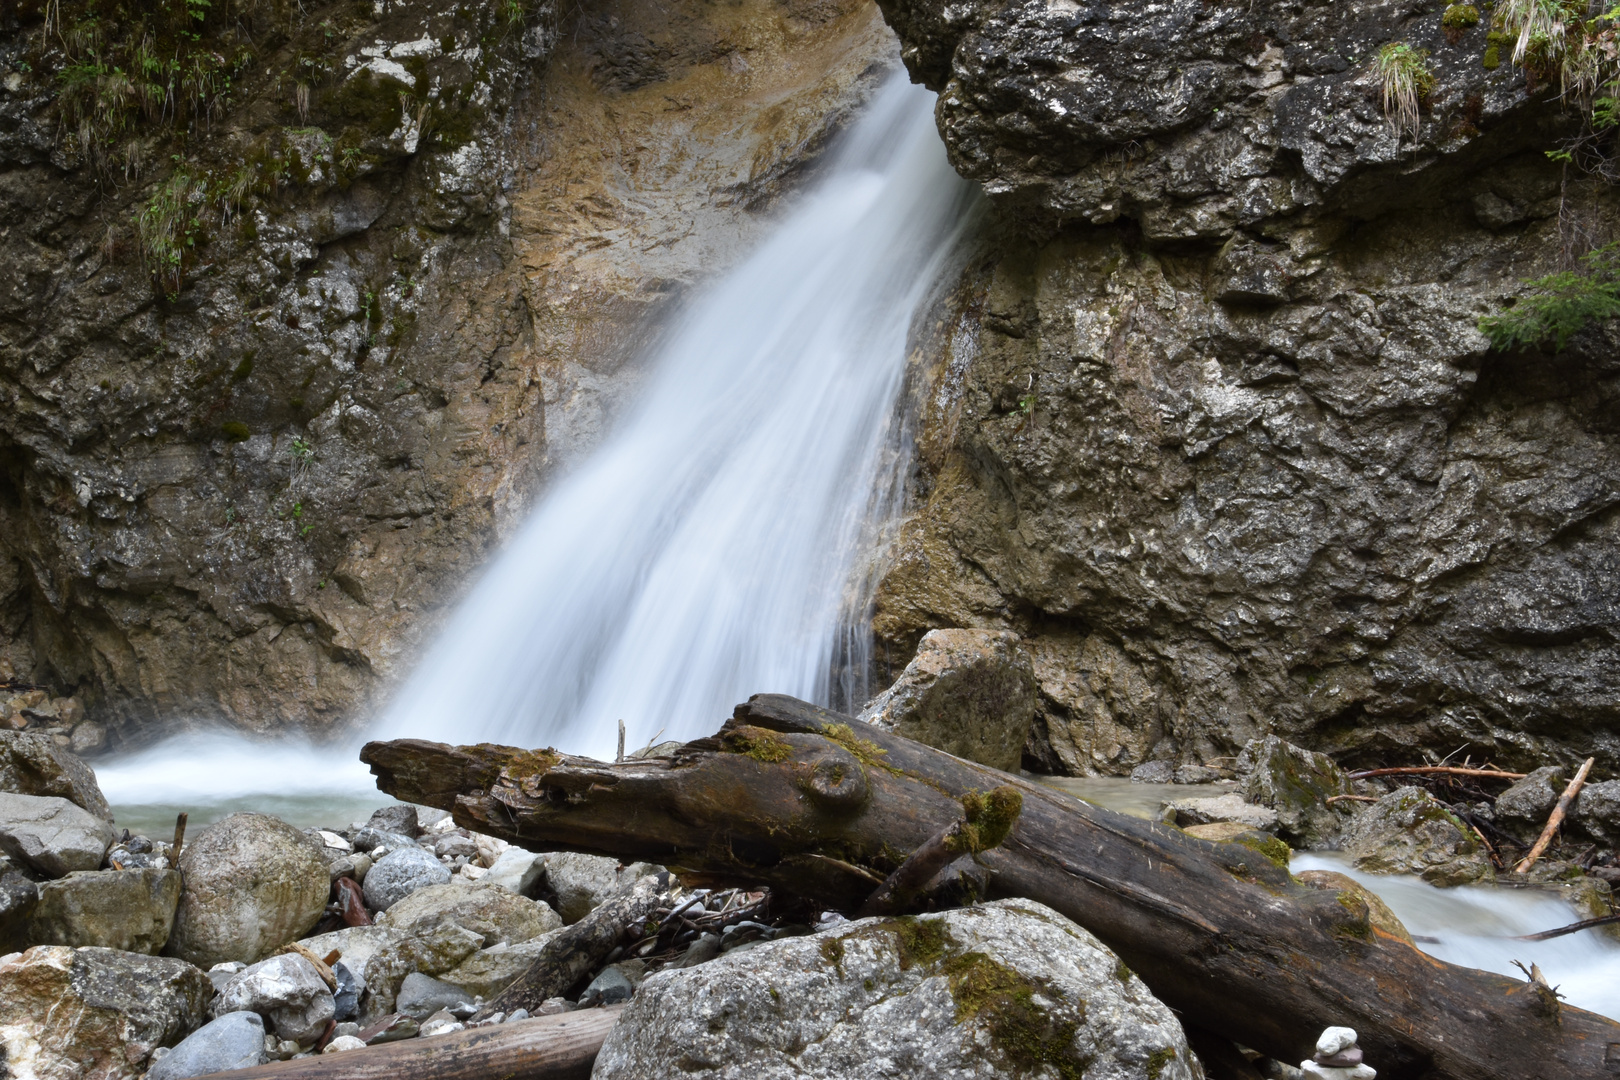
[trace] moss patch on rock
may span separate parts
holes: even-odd
[[[1081,1080],[1088,1062],[1076,1052],[1074,1044],[1080,1021],[1073,1019],[1059,1020],[1039,999],[1054,991],[977,951],[951,957],[945,968],[956,1010],[956,1023],[980,1022],[988,1031],[995,1047],[1006,1057],[1014,1075],[1026,1075],[1053,1067],[1064,1080]],[[1077,1002],[1079,1017],[1084,1017],[1085,1002]]]

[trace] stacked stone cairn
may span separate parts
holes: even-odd
[[[1304,1076],[1320,1080],[1374,1080],[1377,1071],[1363,1062],[1363,1055],[1357,1044],[1358,1036],[1356,1030],[1346,1027],[1334,1026],[1325,1029],[1317,1041],[1315,1054],[1312,1059],[1302,1062],[1300,1068]]]

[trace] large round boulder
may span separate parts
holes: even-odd
[[[273,816],[241,812],[210,826],[184,847],[180,862],[184,886],[166,953],[205,968],[228,961],[254,963],[285,944],[305,936],[322,916],[330,890],[328,870],[319,848],[295,828]]]
[[[667,968],[645,980],[603,1046],[592,1073],[594,1080],[838,1080],[849,1077],[904,1076],[912,1080],[991,1080],[1013,1076],[1075,1076],[1128,1080],[1188,1080],[1201,1075],[1178,1020],[1115,955],[1084,929],[1032,900],[1007,900],[913,919],[866,919],[811,936],[778,940],[731,953],[693,968]]]

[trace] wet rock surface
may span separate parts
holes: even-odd
[[[1035,709],[1036,682],[1030,662],[1012,633],[946,628],[923,635],[916,655],[892,685],[866,706],[859,717],[866,722],[967,759],[1014,772],[1021,761]]]
[[[1605,237],[1616,219],[1613,190],[1594,183],[1565,188],[1544,155],[1565,123],[1510,63],[1483,65],[1489,20],[1448,39],[1433,11],[1380,2],[1291,9],[993,0],[884,2],[912,75],[940,90],[939,128],[958,170],[982,182],[994,205],[975,258],[918,336],[914,382],[919,418],[912,507],[879,590],[875,626],[893,678],[927,630],[958,625],[1005,629],[1022,636],[1041,688],[1030,766],[1077,775],[1125,775],[1148,761],[1227,765],[1251,739],[1273,733],[1350,765],[1467,747],[1516,770],[1596,755],[1604,769],[1620,768],[1612,637],[1613,537],[1608,494],[1620,480],[1611,397],[1619,374],[1611,330],[1593,325],[1560,354],[1491,352],[1475,324],[1528,279],[1560,268],[1559,204]],[[1403,41],[1425,51],[1437,83],[1415,133],[1384,117],[1372,64],[1379,47]]]
[[[756,946],[745,955],[649,977],[608,1038],[592,1074],[602,1080],[685,1076],[755,1078],[885,1075],[920,1077],[997,1077],[1021,1070],[1055,1066],[1075,1073],[1101,1066],[1109,1076],[1186,1079],[1196,1075],[1191,1053],[1175,1017],[1096,939],[1052,911],[1028,901],[1002,901],[911,921],[863,920],[815,935]],[[1010,1037],[1015,1030],[1034,1035],[1038,1048]]]

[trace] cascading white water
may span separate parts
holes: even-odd
[[[596,452],[553,488],[468,596],[376,727],[385,735],[546,745],[600,757],[614,751],[619,718],[626,722],[632,745],[708,733],[748,694],[771,690],[824,701],[861,529],[881,489],[885,443],[892,431],[910,324],[971,214],[973,190],[952,172],[932,120],[932,95],[897,78],[881,89],[837,149],[824,178],[792,208],[762,247],[694,302],[654,357],[640,398]]]

